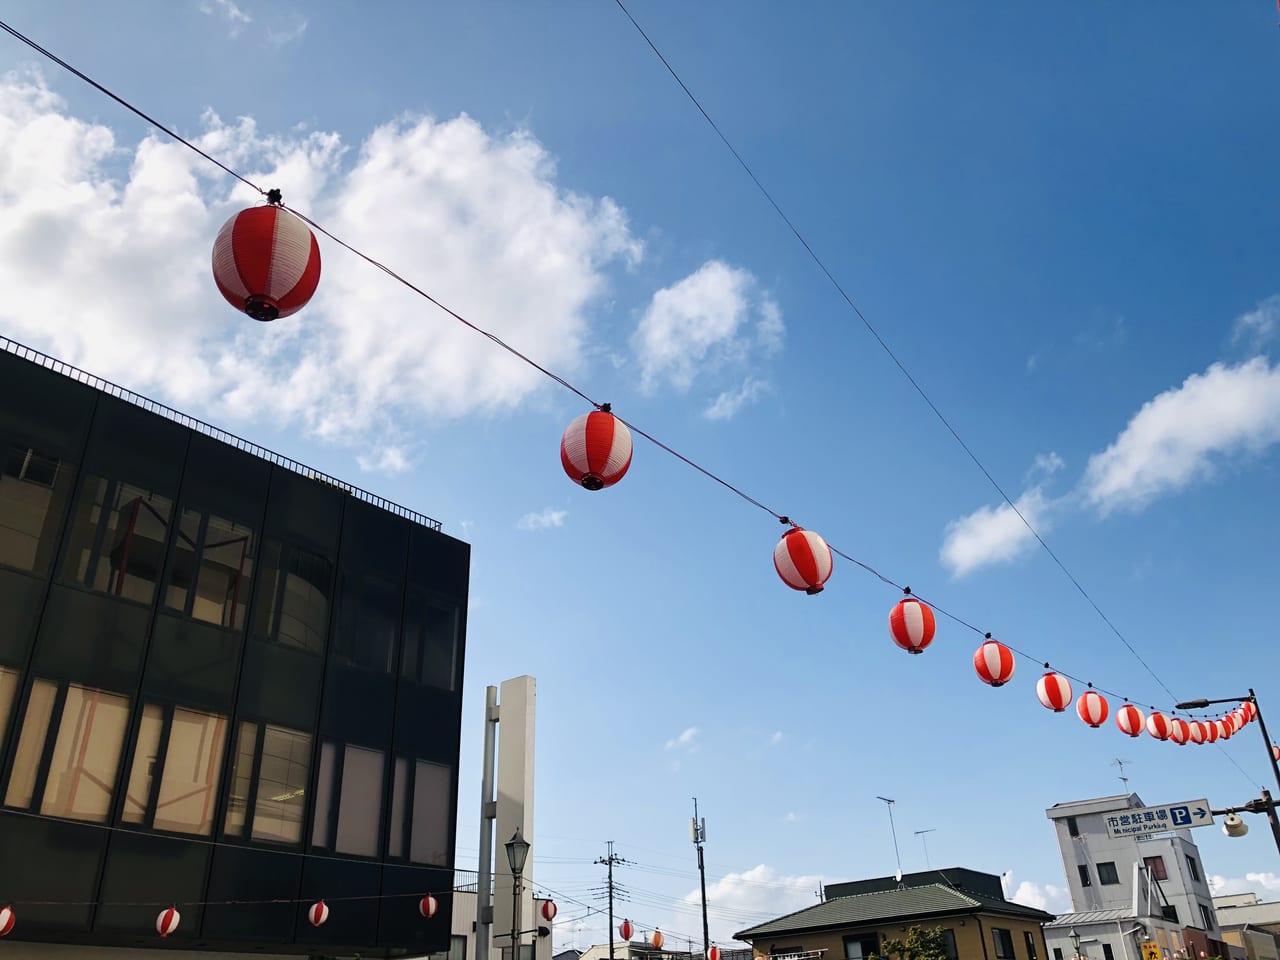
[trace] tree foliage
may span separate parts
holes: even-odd
[[[944,931],[942,927],[924,928],[913,925],[907,931],[904,937],[884,940],[881,949],[884,956],[898,960],[948,960]]]

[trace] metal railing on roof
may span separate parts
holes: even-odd
[[[0,349],[113,397],[130,403],[194,431],[315,481],[329,485],[355,498],[436,531],[442,530],[442,522],[336,478],[318,470],[156,401],[4,336],[0,335]]]

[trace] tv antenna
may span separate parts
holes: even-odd
[[[897,867],[896,879],[900,884],[903,875],[896,833],[892,811],[892,806],[896,801],[892,799],[881,796],[875,798],[887,804],[888,811]]]
[[[1120,772],[1119,777],[1124,786],[1126,791],[1128,791],[1129,778],[1125,774],[1125,765],[1133,763],[1131,761],[1119,758],[1115,758],[1111,764],[1118,767]]]
[[[923,848],[926,861],[926,868],[931,869],[927,846],[927,833],[936,831],[936,828],[927,828],[914,831],[915,835],[921,838]]]

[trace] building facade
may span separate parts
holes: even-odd
[[[1142,943],[1156,943],[1161,957],[1228,956],[1228,950],[1219,927],[1200,854],[1188,829],[1174,830],[1145,837],[1111,837],[1107,822],[1144,805],[1136,793],[1057,804],[1045,811],[1055,829],[1073,910],[1045,928],[1054,960],[1062,960],[1077,955],[1071,932],[1079,938],[1080,954],[1092,960],[1142,960]]]
[[[1248,960],[1280,960],[1280,902],[1263,902],[1256,892],[1215,897],[1213,901],[1216,915],[1226,942],[1239,949]]]
[[[933,871],[826,886],[824,902],[734,934],[736,938],[750,943],[754,957],[794,960],[866,960],[887,955],[885,941],[904,938],[911,926],[942,929],[949,960],[1048,960],[1043,924],[1054,919],[1050,913],[1005,900],[998,877],[976,871],[959,869]]]
[[[449,950],[459,736],[470,548],[440,532],[436,522],[321,475],[7,341],[0,340],[0,683],[0,904],[12,903],[18,921],[0,953],[19,957],[20,940],[72,946],[171,947],[264,954],[423,953]],[[156,936],[156,913],[173,904],[182,917],[172,936]],[[307,923],[307,906],[325,898],[330,918],[319,928]],[[431,922],[418,915],[419,899],[430,891],[441,906]]]

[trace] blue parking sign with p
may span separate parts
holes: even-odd
[[[1191,825],[1192,819],[1189,806],[1174,806],[1170,808],[1170,817],[1173,825]]]

